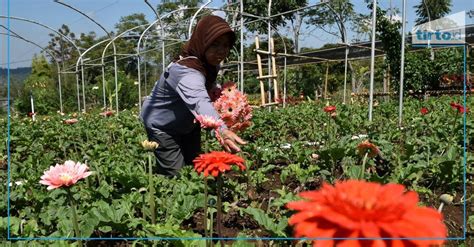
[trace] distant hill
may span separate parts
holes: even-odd
[[[12,83],[23,82],[31,73],[31,67],[22,67],[20,68],[10,69],[10,82]],[[7,68],[0,68],[0,84],[6,84],[7,82]]]

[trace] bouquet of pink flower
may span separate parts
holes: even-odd
[[[250,121],[252,117],[252,109],[249,104],[246,95],[237,90],[236,84],[230,81],[225,83],[222,87],[219,98],[213,103],[215,108],[226,125],[232,132],[241,131],[250,126],[251,122]]]

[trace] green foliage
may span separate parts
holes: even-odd
[[[449,14],[452,5],[451,0],[421,0],[419,4],[414,6],[416,9],[417,19],[415,20],[416,24],[417,25],[421,24],[438,19],[448,14]]]
[[[325,4],[320,5],[307,11],[305,15],[309,17],[306,24],[315,25],[321,28],[327,32],[326,27],[329,26],[336,25],[338,30],[338,34],[337,35],[341,37],[341,41],[344,42],[348,41],[346,35],[348,25],[347,22],[351,22],[355,20],[354,6],[351,1],[345,0],[333,0],[329,1]]]
[[[134,107],[138,100],[138,87],[135,82],[130,76],[126,75],[124,71],[118,71],[117,76],[117,90],[115,84],[115,79],[114,72],[109,69],[105,77],[105,85],[106,97],[107,105],[115,110],[115,105],[116,95],[118,91],[119,108],[121,109]],[[101,83],[96,85],[91,85],[88,88],[88,95],[93,95],[92,100],[100,105],[99,101],[102,102],[102,88]],[[96,80],[102,82],[102,75],[97,76]],[[100,88],[95,90],[93,86],[98,87]]]
[[[248,169],[242,174],[229,173],[225,175],[223,199],[227,214],[235,212],[252,217],[265,232],[272,236],[287,237],[291,235],[286,221],[291,214],[285,207],[288,202],[298,200],[298,191],[317,189],[323,180],[330,183],[336,180],[356,177],[361,170],[362,157],[357,154],[356,147],[362,140],[369,139],[381,149],[381,156],[367,161],[366,178],[371,181],[399,183],[430,196],[441,190],[445,193],[457,192],[462,185],[463,139],[462,116],[450,108],[449,102],[461,102],[462,97],[428,98],[425,102],[410,98],[405,99],[403,129],[398,127],[396,103],[381,103],[374,108],[373,123],[366,122],[366,104],[337,105],[337,117],[331,118],[322,109],[326,102],[306,102],[292,107],[255,110],[252,126],[239,135],[249,142],[242,148]],[[149,192],[139,193],[139,188],[148,186],[147,161],[148,154],[138,144],[147,137],[135,111],[122,111],[117,115],[107,118],[98,115],[99,110],[93,110],[78,117],[79,122],[73,125],[64,125],[62,121],[73,116],[38,116],[36,123],[27,118],[13,117],[11,124],[11,180],[10,195],[11,233],[13,237],[63,237],[73,235],[69,205],[65,191],[61,189],[47,191],[45,186],[38,183],[43,172],[51,166],[69,159],[86,163],[94,174],[74,185],[72,191],[78,203],[80,234],[86,237],[128,237],[202,237],[192,224],[197,216],[202,215],[204,185],[202,179],[191,167],[185,167],[179,176],[172,178],[153,175],[157,224],[150,224]],[[466,125],[468,148],[474,141],[473,120],[468,115]],[[7,215],[6,196],[0,199],[0,214]],[[6,234],[6,217],[0,219],[0,234]],[[420,116],[419,109],[426,106],[431,113]],[[208,182],[210,194],[215,194],[215,183]],[[164,244],[184,246],[188,243],[175,241]],[[248,190],[253,188],[259,196],[250,198]],[[467,165],[474,161],[472,154],[467,152]],[[6,133],[6,120],[0,126],[0,133]],[[0,179],[6,182],[6,173],[0,170]],[[473,98],[467,98],[467,106],[473,106]],[[0,194],[6,194],[6,186],[1,186]],[[6,146],[0,146],[0,153],[6,153]],[[199,246],[198,241],[189,246]]]
[[[52,69],[46,60],[44,56],[33,56],[31,75],[25,80],[21,96],[15,102],[17,110],[23,114],[31,112],[30,96],[32,96],[34,100],[35,112],[40,112],[41,114],[45,114],[57,111],[59,108],[59,96],[57,87],[52,75],[53,73]]]
[[[391,77],[392,85],[394,89],[398,88],[398,83],[400,76],[400,63],[401,55],[400,46],[402,39],[400,32],[401,22],[397,21],[393,21],[387,18],[387,11],[377,7],[376,27],[377,37],[383,44],[383,49],[386,55],[385,65],[385,69],[389,69],[389,72]],[[372,5],[369,5],[369,8],[372,9]]]
[[[288,218],[284,217],[277,223],[274,222],[270,216],[266,214],[262,209],[249,207],[241,210],[243,211],[243,212],[250,215],[262,226],[267,230],[271,232],[275,237],[287,237],[286,233],[284,231],[288,224],[287,219]]]
[[[462,48],[446,48],[444,49],[434,51],[436,56],[434,60],[430,60],[431,54],[431,50],[425,49],[419,51],[406,53],[405,62],[405,81],[406,89],[409,90],[435,89],[439,87],[440,79],[443,74],[462,74],[462,68],[463,59]]]
[[[271,11],[272,15],[285,12],[306,6],[309,2],[306,0],[295,0],[291,1],[276,1],[272,2]],[[244,1],[244,12],[258,16],[267,16],[268,10],[268,2],[264,1],[250,1],[246,0],[248,1]],[[273,27],[282,26],[286,24],[286,21],[294,21],[297,13],[287,13],[289,14],[280,15],[271,19]],[[266,23],[262,21],[256,21],[245,26],[251,31],[256,31],[261,33],[265,33],[269,27]],[[245,22],[255,20],[255,17],[250,17],[244,16]],[[236,1],[230,1],[233,2],[238,2]]]

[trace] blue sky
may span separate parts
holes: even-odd
[[[34,20],[57,29],[64,23],[77,35],[91,31],[95,31],[99,35],[105,35],[104,31],[92,22],[76,12],[50,0],[0,0],[0,15],[7,16],[9,6],[9,15]],[[64,2],[77,8],[91,16],[108,30],[113,30],[120,17],[136,13],[144,13],[149,22],[154,21],[154,14],[143,0],[63,0]],[[40,49],[30,44],[11,38],[10,43],[10,68],[30,66],[32,56],[39,53]],[[39,26],[16,20],[10,20],[10,29],[25,38],[33,41],[41,46],[46,46],[50,39],[48,35],[50,31]],[[317,29],[301,37],[300,41],[301,47],[319,47],[326,43],[338,42],[339,38]],[[453,0],[452,13],[474,9],[474,0]],[[418,4],[421,0],[407,0],[407,30],[411,29],[416,15],[413,6]],[[2,34],[0,38],[1,50],[0,67],[7,67],[7,37]],[[386,10],[390,5],[401,10],[401,0],[379,0],[379,5]],[[355,6],[356,11],[362,13],[369,13],[364,0],[352,0]],[[224,0],[216,0],[211,3],[212,8],[223,6]],[[148,0],[155,7],[161,1],[157,0]],[[1,18],[0,23],[7,26],[7,19]],[[474,23],[474,18],[466,18],[466,23]],[[7,33],[5,29],[0,28],[0,33]],[[302,29],[302,33],[308,32],[307,29]],[[314,0],[309,3],[320,2]]]

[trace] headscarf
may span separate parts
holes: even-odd
[[[194,31],[191,36],[190,40],[186,43],[182,50],[181,55],[182,57],[193,56],[197,57],[198,59],[189,58],[178,61],[178,63],[187,67],[195,69],[201,72],[206,77],[206,88],[209,89],[215,81],[217,76],[218,67],[208,64],[205,58],[205,52],[210,45],[219,37],[224,34],[229,34],[231,38],[231,46],[233,46],[235,42],[235,34],[225,20],[220,17],[212,15],[208,15],[200,19],[196,26]]]

